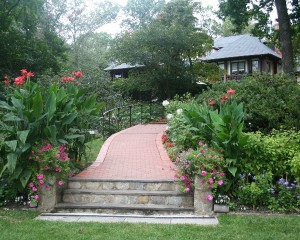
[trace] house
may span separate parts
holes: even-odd
[[[117,65],[113,64],[104,69],[104,71],[109,71],[111,76],[111,79],[114,80],[120,78],[128,78],[129,72],[131,70],[138,68],[144,67],[144,65],[138,65],[140,64],[132,65],[125,63],[121,63],[123,64]]]
[[[204,61],[216,63],[220,68],[224,70],[224,75],[221,77],[225,80],[235,79],[238,80],[245,74],[251,74],[259,72],[267,72],[273,74],[281,71],[281,54],[272,49],[263,43],[259,38],[248,35],[237,35],[239,36],[222,37],[214,40],[214,44],[213,49],[207,56],[202,59]]]

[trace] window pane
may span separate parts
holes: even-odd
[[[231,66],[231,70],[232,74],[237,74],[238,72],[238,64],[236,63],[232,63]]]
[[[241,74],[245,73],[245,62],[239,62],[238,68],[238,72]]]
[[[259,61],[257,60],[253,60],[252,63],[252,72],[258,72],[259,70]]]
[[[225,66],[224,67],[224,63],[219,63],[218,65],[220,69],[224,70]]]

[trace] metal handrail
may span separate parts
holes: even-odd
[[[136,124],[141,124],[152,121],[156,118],[164,116],[164,109],[162,105],[151,102],[147,104],[141,104],[143,103],[136,104],[132,104],[113,108],[102,113],[102,134],[104,138],[116,132],[121,130],[132,126]],[[160,111],[154,111],[154,104],[160,107]],[[136,108],[137,110],[135,113],[136,119],[133,115]]]

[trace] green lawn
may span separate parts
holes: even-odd
[[[28,211],[6,210],[2,208],[0,211],[0,239],[6,240],[39,239],[44,239],[48,240],[55,239],[71,240],[82,239],[86,239],[90,240],[97,239],[106,239],[121,240],[134,239],[138,240],[143,239],[159,239],[163,240],[168,239],[176,240],[197,239],[270,239],[300,239],[300,216],[251,216],[223,215],[219,217],[220,224],[217,226],[176,225],[140,224],[118,223],[79,223],[57,222],[38,221],[33,219],[38,213]]]

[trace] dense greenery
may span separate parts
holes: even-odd
[[[69,159],[75,161],[80,158],[84,152],[85,143],[92,139],[89,131],[94,121],[99,121],[99,113],[104,104],[96,103],[96,95],[87,95],[87,89],[77,86],[76,83],[83,74],[80,72],[73,72],[76,78],[76,80],[72,77],[64,77],[70,81],[61,84],[55,83],[49,87],[45,87],[30,80],[32,73],[22,69],[22,76],[17,78],[23,80],[17,85],[17,79],[14,86],[6,86],[12,90],[6,94],[6,101],[0,101],[0,133],[1,141],[0,176],[3,174],[8,177],[8,182],[16,180],[20,185],[18,189],[25,188],[30,178],[35,174],[39,175],[36,169],[32,167],[31,154],[34,147],[38,144],[42,147],[51,144],[50,146],[66,145]]]
[[[231,87],[236,90],[235,98],[238,102],[242,102],[245,110],[245,131],[255,131],[259,130],[266,133],[271,131],[273,128],[278,129],[282,128],[287,129],[295,128],[299,130],[300,128],[300,102],[299,100],[300,88],[297,84],[294,79],[284,75],[276,75],[272,76],[267,74],[260,74],[255,76],[243,78],[242,82],[237,82],[233,81],[224,83],[220,82],[213,84],[209,90],[204,92],[198,96],[198,103],[209,103],[210,100],[218,101],[220,95],[224,93],[225,90]]]
[[[194,165],[202,161],[202,155],[197,153],[190,155],[194,150],[198,150],[201,141],[221,152],[225,159],[222,163],[222,169],[226,175],[225,183],[219,184],[215,197],[220,194],[230,196],[232,206],[241,205],[249,205],[255,209],[264,207],[272,211],[298,211],[300,204],[299,168],[300,164],[300,153],[299,122],[296,116],[299,112],[299,86],[285,77],[278,76],[260,75],[246,79],[242,83],[216,84],[197,98],[200,104],[190,97],[176,99],[167,106],[168,130],[165,142],[169,153],[177,165],[177,173],[180,183],[188,184],[186,178],[190,182],[195,173],[201,176],[207,164],[200,164],[203,171],[194,172]],[[251,124],[247,126],[247,134],[244,129],[244,115]],[[212,187],[217,179],[215,175],[210,178]],[[259,128],[262,132],[253,132],[252,125]],[[220,166],[214,166],[215,173],[220,172]],[[206,150],[208,159],[213,155]],[[269,122],[265,125],[258,125],[262,122]],[[268,121],[264,120],[263,116],[268,116]],[[226,95],[222,89],[228,89]],[[289,118],[280,118],[286,114]],[[271,122],[273,127],[278,129],[270,129]],[[257,104],[259,98],[261,104]],[[245,107],[245,115],[242,103]],[[272,112],[268,113],[271,107]],[[282,109],[286,110],[282,114]],[[256,117],[251,119],[252,115]]]
[[[123,86],[131,86],[131,91],[143,92],[146,89],[153,98],[157,97],[161,99],[168,97],[172,97],[177,93],[181,94],[196,88],[196,75],[194,71],[192,59],[202,55],[211,48],[212,40],[207,34],[205,30],[196,27],[196,19],[193,14],[196,10],[196,6],[189,0],[168,1],[154,19],[144,27],[137,30],[125,33],[115,39],[115,45],[113,50],[115,58],[119,61],[134,64],[138,63],[145,65],[144,69],[144,74],[133,76],[129,79],[125,79]],[[122,83],[117,86],[122,87]]]

